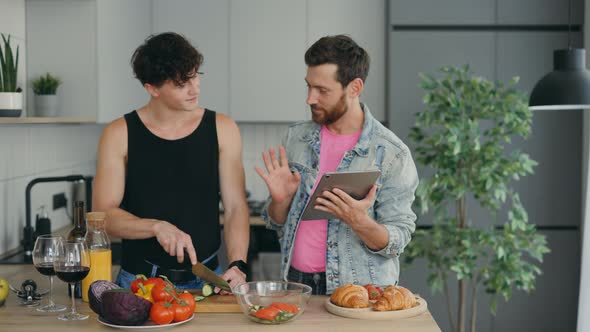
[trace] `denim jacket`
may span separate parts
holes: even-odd
[[[389,234],[389,242],[386,247],[378,251],[374,251],[367,247],[350,227],[338,219],[328,219],[326,263],[326,276],[327,294],[332,293],[334,289],[348,283],[386,285],[397,284],[399,276],[399,255],[411,239],[411,235],[414,231],[416,217],[411,208],[418,183],[418,176],[409,148],[394,134],[372,116],[367,106],[360,104],[365,114],[362,132],[357,143],[352,150],[346,152],[337,170],[342,171],[381,170],[381,174],[377,181],[378,189],[376,199],[373,205],[368,211],[369,216],[386,228]],[[281,275],[286,280],[291,260],[294,240],[302,213],[311,194],[319,170],[320,138],[320,125],[309,120],[290,125],[283,139],[291,171],[297,171],[301,176],[301,182],[291,204],[285,224],[278,224],[268,215],[269,197],[263,210],[262,215],[269,229],[276,229],[281,247]]]

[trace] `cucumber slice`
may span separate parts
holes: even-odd
[[[208,297],[209,296],[214,295],[214,287],[208,283],[205,283],[202,289],[202,294],[204,297]]]
[[[195,301],[198,302],[205,300],[206,298],[205,296],[201,296],[195,295],[197,296],[194,296]]]

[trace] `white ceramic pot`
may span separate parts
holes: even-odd
[[[21,92],[0,92],[0,117],[18,117],[21,115],[23,102],[23,97]]]
[[[58,100],[56,95],[35,95],[35,112],[36,116],[41,117],[55,117],[57,114],[58,104]]]

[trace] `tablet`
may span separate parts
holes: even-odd
[[[332,214],[327,212],[314,209],[315,202],[316,198],[321,197],[323,191],[330,191],[335,188],[341,189],[353,198],[358,200],[362,199],[366,196],[381,173],[378,169],[371,171],[332,172],[324,173],[314,192],[309,199],[302,215],[301,220],[332,219],[337,218]]]

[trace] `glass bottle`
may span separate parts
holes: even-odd
[[[91,266],[88,276],[82,280],[82,297],[83,301],[88,302],[88,291],[91,283],[97,280],[103,280],[112,281],[112,254],[110,240],[105,230],[105,222],[106,214],[103,212],[90,212],[86,214],[86,220],[88,228],[86,236],[86,242],[90,252]]]
[[[73,240],[79,241],[84,240],[87,232],[87,227],[84,216],[85,212],[84,205],[84,201],[76,201],[74,205],[74,228],[68,233],[67,240],[70,241],[75,241]]]
[[[87,227],[84,215],[85,215],[84,201],[76,201],[74,204],[74,228],[68,233],[67,238],[68,241],[85,241],[85,237],[87,232]],[[74,298],[82,298],[81,284],[80,282],[76,282],[74,287],[75,291]],[[69,286],[68,289],[68,295],[71,296],[71,291]]]

